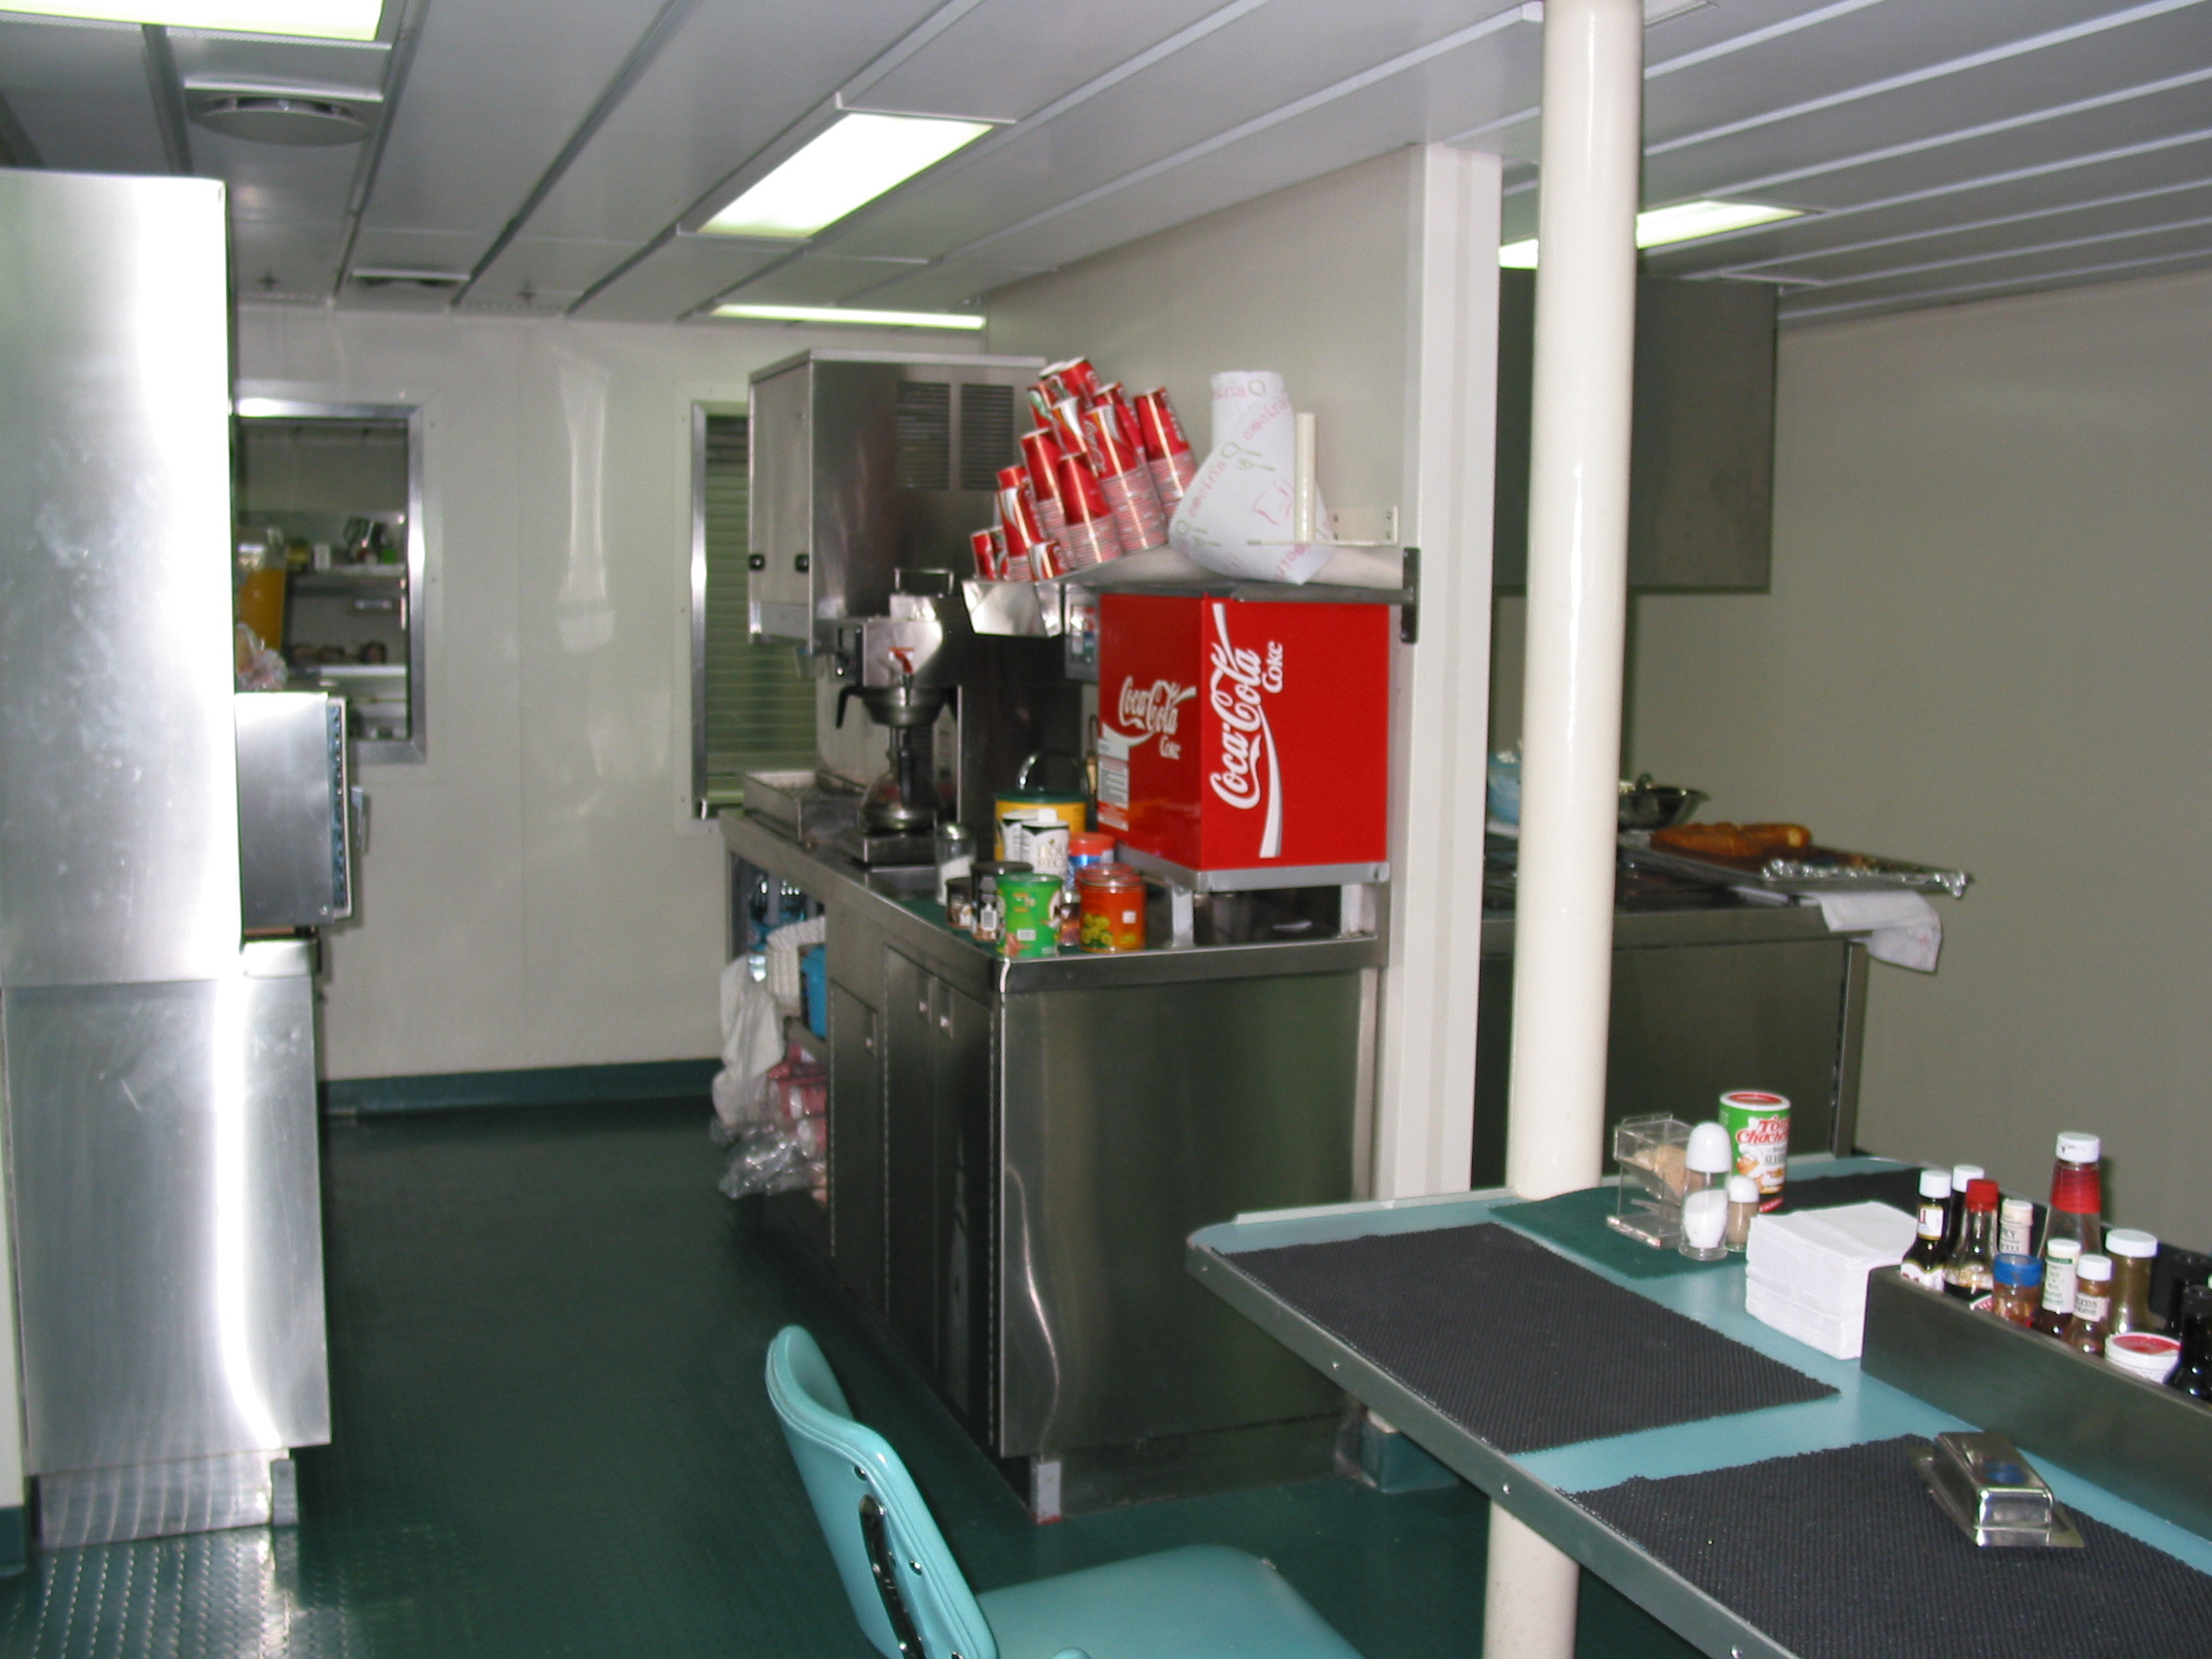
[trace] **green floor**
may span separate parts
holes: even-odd
[[[1235,1543],[1273,1561],[1370,1659],[1478,1652],[1485,1507],[1467,1489],[1387,1497],[1346,1480],[1150,1506],[1037,1528],[960,1433],[809,1271],[774,1239],[749,1235],[715,1190],[704,1104],[484,1111],[334,1124],[327,1136],[327,1224],[335,1443],[301,1455],[303,1521],[294,1532],[252,1530],[57,1553],[0,1590],[0,1659],[18,1655],[866,1655],[761,1392],[766,1340],[788,1320],[816,1331],[861,1413],[902,1448],[978,1589],[1198,1539]],[[1601,1585],[1585,1584],[1579,1653],[1624,1659],[1693,1652]]]

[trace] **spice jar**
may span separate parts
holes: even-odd
[[[2111,1258],[2097,1253],[2083,1253],[2076,1265],[2074,1311],[2061,1338],[2067,1346],[2092,1357],[2101,1356],[2111,1321],[2113,1266]]]
[[[1012,861],[979,861],[973,864],[971,875],[975,887],[971,933],[978,942],[996,946],[1002,938],[1004,929],[1004,905],[999,890],[1000,878],[1007,875],[1031,872],[1028,863]]]
[[[1065,878],[1060,943],[1066,950],[1081,946],[1081,909],[1080,877],[1083,870],[1112,862],[1116,844],[1113,835],[1101,832],[1082,831],[1069,836],[1068,867]]]
[[[2042,1304],[2035,1322],[2035,1329],[2047,1336],[2062,1337],[2073,1312],[2076,1287],[2076,1272],[2082,1249],[2078,1239],[2062,1236],[2046,1240],[2044,1256],[2045,1277]]]
[[[2111,1335],[2149,1330],[2153,1324],[2149,1310],[2151,1279],[2159,1242],[2154,1235],[2138,1229],[2110,1229],[2105,1237],[2106,1253],[2113,1259],[2114,1269]]]
[[[1080,944],[1085,951],[1103,952],[1140,951],[1145,948],[1145,890],[1142,875],[1130,866],[1109,862],[1084,869],[1078,876],[1081,910]]]
[[[974,882],[971,876],[963,875],[950,878],[945,883],[944,908],[947,925],[958,931],[972,932],[974,923]]]
[[[2040,1259],[2026,1253],[2003,1252],[1996,1257],[1994,1271],[1995,1287],[1987,1310],[2002,1319],[2019,1326],[2032,1328],[2042,1296],[2043,1268]]]
[[[2000,1254],[2035,1255],[2034,1238],[2035,1206],[2032,1200],[2022,1198],[2006,1198],[2001,1200],[1998,1230],[1998,1249]]]
[[[1726,1189],[1728,1205],[1724,1240],[1727,1250],[1741,1254],[1747,1250],[1749,1231],[1752,1218],[1759,1213],[1760,1195],[1757,1181],[1751,1175],[1730,1174]]]

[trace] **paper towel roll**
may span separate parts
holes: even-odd
[[[1176,509],[1169,527],[1169,544],[1201,566],[1235,577],[1304,583],[1329,562],[1333,549],[1325,542],[1308,544],[1292,541],[1295,463],[1294,415],[1280,375],[1270,371],[1230,371],[1213,376],[1213,446]],[[1325,524],[1328,518],[1316,493],[1316,521]]]

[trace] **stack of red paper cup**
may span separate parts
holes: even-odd
[[[1076,358],[1049,366],[1026,393],[1037,427],[1020,436],[1020,464],[1003,469],[998,478],[996,526],[973,536],[977,574],[987,580],[1041,580],[1165,543],[1167,522],[1196,470],[1195,459],[1163,387],[1130,397],[1120,383],[1102,383],[1088,358]]]

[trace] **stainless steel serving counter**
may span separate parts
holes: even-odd
[[[945,927],[927,899],[929,871],[868,871],[830,851],[804,848],[762,820],[728,814],[720,822],[730,855],[820,902],[828,917],[830,1121],[827,1258],[1045,1518],[1155,1493],[1325,1471],[1341,1400],[1333,1388],[1190,1281],[1182,1267],[1183,1239],[1196,1228],[1242,1211],[1342,1201],[1353,1196],[1372,1063],[1376,979],[1383,944],[1373,935],[1008,961]]]

